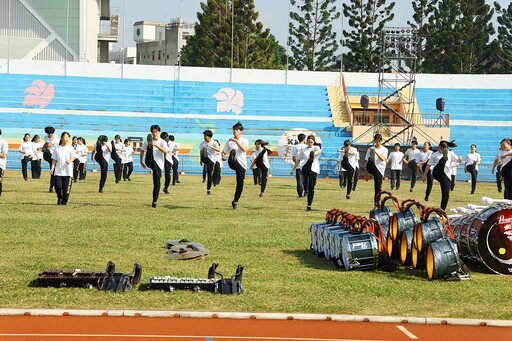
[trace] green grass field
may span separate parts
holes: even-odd
[[[157,209],[151,209],[151,176],[135,174],[132,181],[115,184],[110,173],[103,195],[97,194],[99,174],[89,173],[86,182],[74,184],[69,206],[57,206],[55,193],[48,193],[48,173],[40,180],[23,181],[19,171],[8,171],[4,179],[4,192],[0,199],[2,211],[0,221],[1,258],[0,263],[0,308],[72,308],[282,312],[357,314],[512,319],[512,276],[502,276],[473,272],[471,280],[460,282],[428,281],[424,272],[403,270],[392,273],[380,272],[343,272],[332,263],[309,252],[308,229],[311,223],[324,220],[326,209],[338,208],[365,216],[371,208],[374,183],[361,181],[351,200],[346,200],[335,179],[319,180],[313,210],[307,213],[305,199],[296,196],[294,179],[270,178],[265,198],[258,197],[259,189],[248,176],[238,210],[232,210],[230,204],[234,190],[234,177],[224,177],[220,186],[208,197],[199,176],[181,176],[182,183],[171,189],[171,195],[161,195]],[[130,272],[135,261],[143,266],[143,284],[152,276],[205,277],[212,262],[220,263],[219,271],[230,276],[238,263],[244,265],[244,294],[239,296],[216,295],[205,292],[172,292],[135,290],[118,294],[84,289],[33,288],[28,285],[41,271],[53,268],[103,270],[108,260],[116,262],[118,271]],[[164,245],[167,240],[182,238],[199,241],[212,251],[206,259],[194,261],[172,261],[165,259]],[[450,207],[480,202],[480,196],[500,197],[493,184],[479,184],[476,195],[469,196],[469,184],[459,182],[450,199]],[[438,206],[440,198],[439,185],[435,184],[430,204]],[[409,198],[408,182],[395,194],[400,200]],[[423,199],[425,186],[421,181],[413,194]]]

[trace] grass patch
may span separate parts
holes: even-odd
[[[65,207],[57,206],[55,193],[48,193],[48,173],[40,180],[23,181],[18,171],[8,171],[4,179],[4,192],[0,198],[1,207],[0,234],[2,256],[0,260],[0,308],[69,308],[199,310],[269,312],[295,312],[512,319],[511,276],[501,276],[474,272],[471,280],[463,282],[429,282],[423,272],[401,270],[395,273],[373,272],[343,272],[333,264],[309,252],[308,228],[312,222],[323,221],[326,209],[338,208],[365,216],[371,208],[374,183],[361,181],[351,200],[346,200],[335,180],[319,180],[313,210],[307,213],[305,199],[296,197],[294,180],[271,178],[265,197],[259,198],[259,188],[248,179],[238,210],[232,210],[230,204],[234,190],[234,177],[224,177],[221,186],[213,189],[213,195],[208,196],[199,176],[184,176],[180,185],[171,188],[171,195],[161,195],[157,209],[151,209],[151,177],[146,175],[135,175],[131,182],[114,183],[110,173],[104,194],[97,194],[99,175],[91,172],[85,182],[74,184],[69,205]],[[135,261],[143,266],[143,284],[151,276],[170,275],[192,277],[205,277],[210,263],[220,262],[219,271],[230,276],[238,263],[245,266],[244,284],[245,292],[242,296],[224,296],[207,293],[147,291],[139,290],[118,294],[82,289],[31,288],[28,283],[41,271],[53,268],[80,268],[86,270],[102,270],[109,259],[115,261],[118,271],[130,272]],[[186,238],[204,243],[211,251],[211,255],[200,261],[166,261],[163,246],[168,239]],[[469,184],[459,182],[450,198],[450,207],[479,202],[481,196],[499,197],[493,184],[478,184],[477,195],[471,196]],[[441,200],[439,186],[435,183],[430,204],[437,206]],[[410,198],[406,182],[396,194],[399,199]],[[412,194],[419,198],[424,196],[425,185],[421,182]]]

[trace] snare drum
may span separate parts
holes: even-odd
[[[374,210],[370,211],[370,218],[373,218],[379,222],[381,227],[382,227],[383,235],[387,236],[389,228],[389,221],[392,215],[390,210],[389,207],[385,206],[381,209],[382,208],[375,208]]]
[[[350,234],[343,236],[341,247],[341,258],[343,265],[346,270],[372,270],[376,268],[378,263],[378,244],[374,235],[370,233],[363,233],[361,234]]]

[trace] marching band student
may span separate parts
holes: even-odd
[[[167,149],[168,145],[160,136],[161,130],[159,125],[152,125],[150,128],[152,139],[151,144],[146,141],[143,143],[140,155],[140,161],[143,168],[147,168],[149,166],[152,171],[153,183],[153,195],[152,208],[156,208],[157,203],[161,186],[161,176],[165,166],[165,155],[170,151]],[[153,163],[146,165],[144,162],[144,153],[149,151],[152,155]]]
[[[167,145],[167,150],[169,151],[166,155],[165,153],[164,168],[164,187],[163,191],[165,194],[169,194],[169,193],[168,189],[171,182],[171,172],[173,172],[173,168],[174,160],[172,153],[172,151],[174,148],[175,143],[169,139],[170,135],[166,132],[162,132],[159,137],[165,141]]]
[[[338,158],[337,165],[338,175],[339,183],[339,187],[341,188],[345,188],[346,186],[347,180],[346,175],[346,171],[343,167],[342,164],[343,154],[340,152],[343,150],[339,150],[340,154]]]
[[[22,167],[22,174],[25,181],[29,180],[28,179],[27,167],[28,163],[31,163],[33,156],[33,145],[30,138],[30,134],[26,133],[25,134],[23,140],[19,147],[19,151],[22,155],[21,163]]]
[[[391,189],[393,190],[396,185],[396,190],[399,190],[400,186],[401,175],[402,169],[402,164],[405,157],[404,153],[400,152],[400,144],[396,142],[394,146],[394,150],[389,155],[388,160],[390,161],[391,177],[390,176],[391,182]],[[414,166],[416,169],[416,165],[414,161]]]
[[[451,171],[453,164],[458,162],[458,157],[453,153],[449,153],[448,147],[457,147],[453,142],[441,141],[439,145],[439,149],[437,152],[433,153],[428,162],[423,175],[423,182],[426,181],[428,173],[431,169],[433,178],[439,182],[441,189],[441,195],[442,195],[440,207],[441,209],[445,210],[447,206],[449,198],[451,183]]]
[[[216,152],[216,158],[217,162],[215,166],[214,165],[214,170],[213,185],[215,186],[219,185],[221,180],[222,174],[222,170],[224,162],[224,161],[222,157],[222,151],[219,150],[219,152]],[[220,146],[220,142],[217,140],[214,141]]]
[[[340,154],[341,162],[341,166],[345,171],[345,178],[347,190],[346,193],[346,199],[350,199],[350,195],[353,188],[353,180],[355,176],[356,164],[356,154],[357,150],[351,146],[350,140],[345,140],[343,147]]]
[[[492,169],[491,168],[491,173],[494,174],[496,168],[496,181],[498,192],[501,193],[502,191],[502,185],[503,179],[501,173],[501,157],[503,154],[503,150],[501,146],[500,147],[500,148],[496,154]]]
[[[33,157],[31,163],[31,169],[32,179],[40,179],[41,173],[41,163],[43,158],[43,154],[42,150],[43,148],[43,144],[40,140],[39,135],[35,135],[32,139],[33,147]]]
[[[261,182],[260,184],[261,188],[259,197],[263,197],[266,187],[268,180],[268,174],[270,166],[270,162],[269,161],[268,156],[271,152],[267,147],[266,149],[267,142],[261,140],[257,140],[256,146],[256,150],[252,155],[256,154],[255,158],[253,159],[251,164],[251,168],[257,167],[260,171]]]
[[[411,171],[411,186],[409,191],[412,192],[414,187],[416,183],[420,160],[421,160],[420,156],[421,150],[417,149],[418,141],[414,139],[411,143],[411,148],[407,149],[405,153],[404,160],[408,167]]]
[[[477,153],[477,148],[475,144],[470,145],[470,153],[466,155],[465,167],[464,169],[465,173],[471,173],[471,194],[474,194],[476,188],[478,173],[478,166],[482,161],[481,157],[479,153]]]
[[[77,136],[73,136],[72,139],[71,145],[75,152],[77,156],[73,162],[73,182],[77,182],[78,178],[79,169],[80,161],[79,155],[81,146],[80,148]]]
[[[315,137],[311,135],[306,138],[306,147],[301,150],[298,155],[298,160],[300,160],[300,167],[301,167],[303,176],[308,178],[308,188],[304,191],[308,193],[307,195],[307,205],[306,210],[311,212],[314,196],[317,177],[320,172],[319,156],[321,153],[321,144],[316,144]]]
[[[78,179],[81,180],[85,180],[86,176],[87,169],[86,168],[88,150],[87,148],[85,139],[82,137],[78,137],[78,146],[79,144],[77,155],[79,160],[78,173]]]
[[[204,140],[200,143],[199,148],[201,155],[201,162],[206,165],[207,171],[207,195],[211,195],[211,189],[214,179],[214,173],[217,162],[217,153],[221,151],[220,146],[217,142],[212,139],[214,133],[210,130],[205,130],[203,133]]]
[[[252,169],[254,185],[261,185],[261,170],[257,167],[252,167],[252,164],[250,168]],[[253,152],[250,157],[251,164],[254,161],[257,155],[257,153],[255,152]],[[257,146],[261,141],[261,139],[257,139],[254,144],[256,145],[256,151],[258,147]]]
[[[123,180],[126,181],[126,180],[131,181],[130,177],[133,171],[134,166],[133,163],[133,158],[134,150],[132,146],[130,144],[128,139],[124,139],[124,144],[125,148],[123,150],[122,158]]]
[[[3,186],[3,177],[6,171],[7,157],[9,147],[7,143],[2,137],[2,131],[0,128],[0,195],[1,197]]]
[[[43,159],[48,162],[50,167],[53,163],[52,159],[53,149],[58,145],[60,140],[55,134],[55,130],[53,126],[49,126],[44,129],[46,135],[44,139],[45,142],[43,146]],[[50,182],[49,193],[53,192],[54,182],[53,175],[54,174],[50,173]]]
[[[176,141],[175,143],[175,138],[172,134],[169,137],[170,142],[173,142],[172,159],[173,159],[172,166],[172,170],[173,174],[172,179],[172,186],[176,185],[176,183],[180,183],[179,178],[179,150],[180,146]]]
[[[114,160],[113,169],[114,167],[115,182],[118,183],[120,182],[122,175],[122,155],[125,147],[121,139],[120,135],[115,135],[113,144],[112,149],[112,159]]]
[[[423,177],[427,176],[426,177],[426,192],[424,200],[428,201],[431,193],[433,182],[432,169],[426,170],[427,164],[433,153],[430,142],[424,142],[422,151],[420,153],[418,167],[423,173]]]
[[[456,155],[453,149],[449,149],[449,153],[453,154],[452,157],[454,157],[459,161],[455,163],[452,163],[451,174],[451,182],[450,191],[453,191],[455,186],[457,173],[457,168],[462,161],[462,158]]]
[[[374,203],[377,207],[378,204],[377,199],[377,194],[382,191],[382,183],[386,167],[388,153],[388,149],[382,145],[382,138],[381,134],[376,134],[374,137],[374,146],[370,147],[367,151],[365,158],[367,162],[365,180],[368,181],[368,173],[373,175],[374,181]]]
[[[501,173],[504,183],[504,199],[512,200],[512,161],[511,163],[512,158],[511,141],[508,139],[503,139],[501,142],[501,146],[502,152],[500,153],[501,167]]]
[[[100,177],[99,188],[99,193],[103,193],[103,189],[107,178],[108,171],[108,167],[111,155],[112,149],[111,145],[108,142],[108,137],[104,135],[100,135],[93,149],[91,156],[91,160],[95,161],[99,164],[101,173]]]
[[[355,162],[356,167],[354,171],[354,174],[353,187],[352,191],[355,191],[356,189],[359,177],[359,168],[360,168],[359,164],[360,156],[359,152],[356,147],[356,151],[355,158],[356,164]]]
[[[294,162],[294,166],[290,174],[291,176],[295,173],[297,192],[299,197],[307,196],[307,192],[308,188],[307,178],[303,176],[302,170],[300,165],[300,161],[298,158],[299,153],[305,148],[307,147],[305,141],[306,137],[304,133],[300,133],[297,137],[298,141],[298,144],[294,145],[291,150],[292,160]]]
[[[53,160],[50,172],[54,177],[55,184],[54,185],[58,200],[57,201],[57,205],[67,205],[72,185],[71,178],[73,174],[73,163],[77,156],[73,147],[72,147],[69,133],[63,131],[59,145],[55,147],[52,157]]]
[[[231,203],[233,209],[237,209],[238,202],[243,191],[245,174],[246,174],[247,164],[247,158],[246,153],[248,146],[248,140],[242,137],[243,127],[242,123],[238,122],[232,126],[234,137],[227,142],[223,150],[224,155],[229,155],[228,160],[229,167],[235,171],[236,175],[236,187],[233,201]]]

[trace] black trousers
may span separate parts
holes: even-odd
[[[208,158],[207,157],[204,163],[204,166],[206,166],[206,172],[207,190],[209,191],[211,188],[213,183],[214,177],[214,172],[215,164]]]
[[[453,191],[455,186],[456,180],[456,175],[451,175],[450,179],[451,178],[450,190]]]
[[[261,193],[264,193],[267,185],[268,179],[268,175],[269,169],[265,167],[261,167],[263,168],[259,169],[261,174]]]
[[[115,162],[113,165],[115,180],[117,184],[121,179],[122,177],[122,163],[120,162]]]
[[[354,171],[353,189],[354,192],[356,189],[359,177],[359,169],[357,166]]]
[[[49,187],[50,185],[49,189],[52,190],[53,190],[54,184],[54,175],[50,174],[50,182]],[[50,169],[51,169],[52,163],[53,162],[48,162],[49,164]]]
[[[58,204],[66,205],[68,203],[69,197],[71,190],[72,184],[71,177],[69,176],[54,176],[54,185],[58,200]]]
[[[301,169],[296,169],[295,175],[296,181],[297,193],[299,197],[302,197],[304,193],[304,184],[305,182],[303,174]]]
[[[31,163],[32,158],[28,156],[24,156],[21,160],[22,169],[22,173],[24,180],[27,180],[28,178],[28,164]]]
[[[398,190],[400,186],[401,176],[401,170],[391,170],[391,176],[390,180],[391,184],[391,188],[395,188]]]
[[[73,180],[76,182],[78,178],[79,174],[79,170],[80,162],[78,158],[76,158],[73,162]]]
[[[501,174],[503,179],[504,185],[504,199],[512,200],[512,161],[509,161],[506,165],[502,166],[501,170]]]
[[[131,162],[123,164],[123,180],[131,179],[130,178],[131,174],[132,174],[134,167],[133,162]]]
[[[220,184],[221,176],[221,169],[219,161],[214,164],[213,179],[213,185],[216,186]]]
[[[256,168],[252,169],[254,185],[261,185],[262,176],[260,168]]]
[[[236,187],[233,201],[237,204],[239,200],[243,191],[245,175],[246,173],[246,169],[244,168],[235,160],[235,164],[233,170],[235,171],[236,175]]]
[[[346,171],[340,171],[338,175],[339,181],[339,186],[342,188],[346,186]]]
[[[471,193],[474,193],[476,189],[477,180],[478,174],[478,172],[473,165],[468,165],[466,166],[466,170],[471,176]]]
[[[498,165],[496,169],[496,180],[498,192],[501,192],[502,190],[502,182],[503,180],[501,170],[501,165]]]
[[[307,182],[308,185],[307,190],[307,206],[311,206],[313,202],[315,192],[315,188],[317,179],[317,175],[315,172],[309,171],[310,172],[305,172],[303,173],[304,177],[308,179]]]
[[[342,167],[346,170],[345,173],[345,178],[347,190],[346,194],[350,196],[352,189],[353,191],[353,182],[355,170],[350,164],[348,161],[343,160],[342,163]]]
[[[367,169],[369,173],[373,176],[374,182],[374,204],[378,204],[377,198],[377,194],[381,192],[382,188],[383,176],[377,168],[374,162],[369,161],[367,164]]]
[[[96,159],[100,167],[100,178],[99,189],[102,190],[103,190],[104,186],[105,185],[108,173],[108,163],[102,156]]]
[[[155,161],[154,160],[151,166],[153,181],[153,203],[156,203],[158,199],[161,186],[161,179],[162,171]]]
[[[409,188],[413,189],[415,186],[417,178],[417,165],[416,160],[410,160],[407,165],[411,171],[411,187]],[[393,185],[390,186],[393,187]]]
[[[80,180],[84,180],[86,179],[86,175],[87,171],[86,166],[87,165],[84,161],[84,163],[80,163],[78,167],[79,179]]]
[[[449,196],[451,187],[451,179],[444,173],[444,169],[446,161],[447,160],[441,159],[438,164],[434,168],[434,170],[432,174],[433,178],[439,182],[441,189],[441,195],[442,195],[440,207],[441,209],[445,210],[447,206],[449,200]]]
[[[207,167],[206,163],[203,163],[202,176],[202,180],[205,181],[206,181],[207,175]]]
[[[173,156],[173,162],[172,169],[173,173],[172,184],[175,185],[177,181],[178,183],[179,181],[179,162],[177,158]]]
[[[429,200],[428,199],[431,193],[433,185],[433,179],[432,172],[430,169],[426,176],[426,182],[427,186],[426,187],[425,200]],[[424,173],[427,164],[425,163],[424,163],[421,168]]]
[[[164,189],[167,191],[171,182],[171,173],[173,170],[173,165],[166,159],[165,158],[164,165],[164,175],[165,179],[164,184]]]
[[[3,180],[4,170],[0,168],[0,195],[1,197],[3,186]]]
[[[41,173],[41,159],[32,159],[31,162],[31,173],[32,179],[40,179]]]

